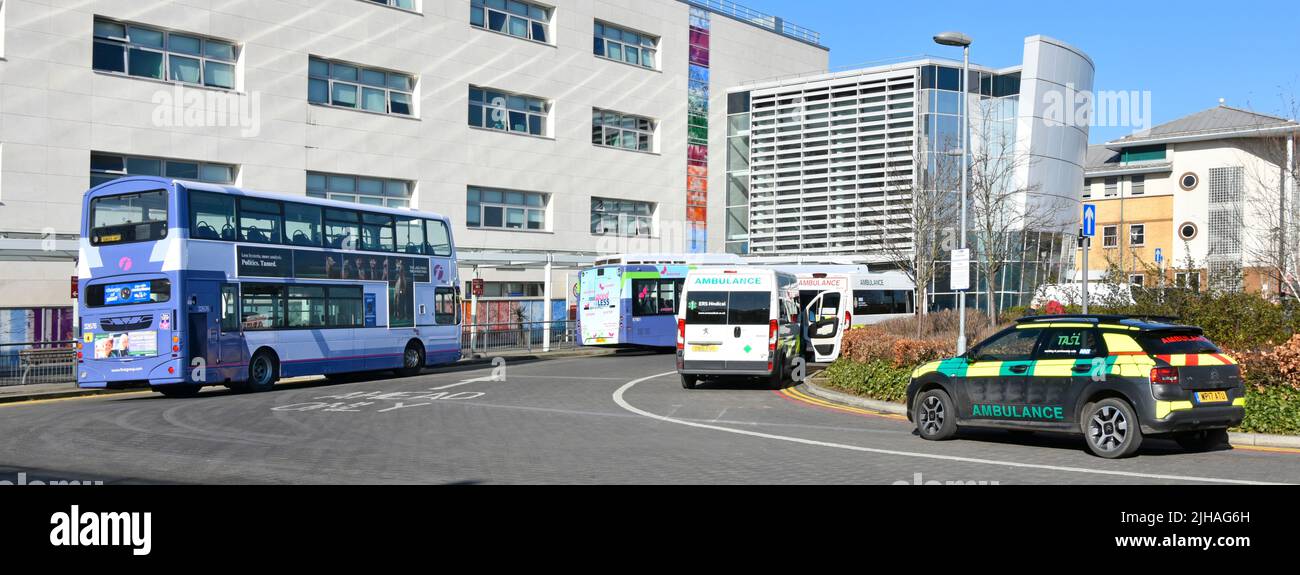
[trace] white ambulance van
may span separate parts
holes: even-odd
[[[772,388],[781,389],[788,379],[802,350],[802,316],[798,302],[799,282],[793,274],[757,267],[695,269],[687,274],[677,318],[677,366],[684,389],[694,389],[701,378],[740,377],[762,377]]]

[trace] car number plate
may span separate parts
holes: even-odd
[[[1210,392],[1200,392],[1196,393],[1198,402],[1203,403],[1219,403],[1228,401],[1228,395],[1226,391],[1212,391]]]
[[[718,351],[719,347],[718,345],[691,345],[691,352],[710,353]]]

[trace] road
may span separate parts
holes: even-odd
[[[1300,482],[1300,452],[1233,449],[1197,454],[1182,453],[1172,442],[1152,440],[1137,459],[1106,461],[1089,455],[1080,438],[1043,434],[1023,438],[997,431],[970,431],[954,442],[930,443],[917,438],[906,420],[819,403],[796,388],[777,392],[741,382],[713,385],[687,392],[679,386],[671,355],[617,355],[431,371],[415,378],[279,385],[273,392],[241,395],[214,388],[193,399],[170,399],[146,392],[0,406],[0,481],[17,477],[121,483],[284,484],[483,484],[881,484],[931,482],[1050,483],[1054,484]]]

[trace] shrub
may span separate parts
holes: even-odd
[[[890,362],[878,360],[867,362],[848,361],[840,359],[825,370],[827,381],[831,387],[853,394],[901,404],[905,401],[907,385],[910,381],[911,369],[892,366]]]

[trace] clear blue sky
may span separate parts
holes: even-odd
[[[831,48],[831,66],[837,68],[913,54],[960,58],[960,49],[935,45],[930,38],[939,31],[960,30],[973,38],[972,61],[996,68],[1021,64],[1024,37],[1039,34],[1055,37],[1085,51],[1096,62],[1096,90],[1151,91],[1153,126],[1213,106],[1223,97],[1229,105],[1277,115],[1287,110],[1281,96],[1300,98],[1300,5],[1293,1],[1160,1],[1124,3],[1098,2],[1085,3],[1050,1],[960,2],[933,0],[922,2],[883,2],[872,0],[737,0],[742,4],[822,33],[822,43]],[[1122,137],[1132,128],[1093,128],[1090,140],[1097,143]]]

